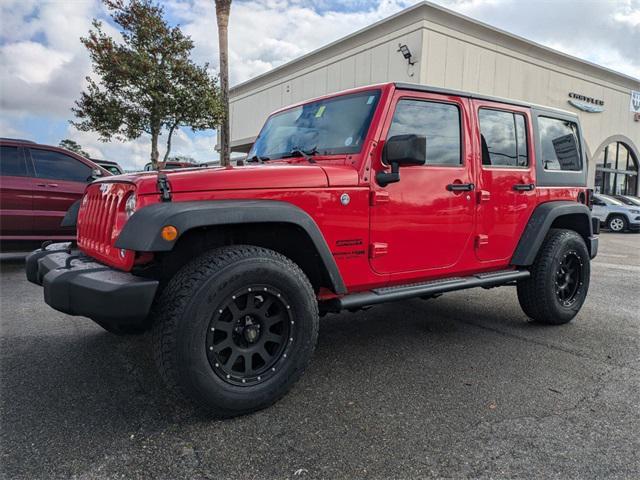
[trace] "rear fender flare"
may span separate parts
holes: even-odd
[[[518,266],[528,266],[533,264],[540,248],[547,234],[557,220],[561,221],[563,217],[579,219],[580,233],[584,238],[591,255],[595,256],[590,240],[594,236],[591,211],[586,205],[570,201],[550,201],[536,207],[528,222],[512,257],[511,264]]]
[[[169,202],[158,203],[145,207],[134,213],[125,225],[114,245],[119,248],[143,252],[164,252],[171,251],[178,240],[183,234],[195,228],[222,225],[236,225],[254,223],[286,223],[296,225],[304,230],[313,243],[321,259],[335,293],[340,294],[346,293],[346,289],[332,254],[319,228],[311,216],[298,207],[286,202],[267,200],[219,200],[215,201]],[[164,240],[160,234],[162,226],[173,225],[178,231],[178,238],[172,241]]]

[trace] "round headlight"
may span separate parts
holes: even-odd
[[[137,198],[135,194],[135,193],[129,196],[126,201],[125,205],[125,209],[126,217],[129,218],[135,212],[137,203]]]

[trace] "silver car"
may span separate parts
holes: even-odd
[[[636,231],[640,231],[640,206],[627,205],[617,199],[607,195],[595,194],[593,197],[593,206],[592,215],[600,220],[601,224],[613,232],[622,232],[626,230]]]

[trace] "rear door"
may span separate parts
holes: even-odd
[[[76,234],[72,228],[62,228],[60,224],[68,208],[83,195],[87,183],[91,180],[92,168],[88,165],[73,157],[57,151],[38,148],[29,148],[35,171],[34,199],[33,201],[35,222],[34,229],[37,235],[62,236],[68,237]]]
[[[532,120],[529,109],[492,102],[473,100],[474,107],[480,167],[478,174],[478,211],[475,244],[476,256],[480,261],[508,265],[519,239],[536,205],[535,177]]]
[[[468,124],[468,100],[453,96],[416,92],[396,91],[390,111],[383,128],[381,144],[393,135],[414,134],[426,136],[426,165],[406,166],[400,168],[400,181],[383,187],[372,181],[370,262],[373,269],[382,274],[398,275],[404,279],[443,275],[455,270],[473,232],[474,208],[469,135],[463,126]],[[376,170],[383,168],[378,157]]]
[[[28,170],[23,148],[18,146],[0,146],[0,237],[26,237],[32,235],[33,223],[33,196],[32,192],[33,186],[33,181]]]

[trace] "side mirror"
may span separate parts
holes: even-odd
[[[99,169],[93,169],[91,172],[91,174],[88,180],[91,181],[95,180],[103,176],[103,172]]]
[[[418,165],[424,165],[426,161],[426,137],[422,135],[409,134],[392,136],[385,143],[382,154],[382,162],[391,166],[391,173],[383,172],[379,172],[376,176],[376,180],[379,185],[384,187],[390,183],[398,182],[400,180],[399,171],[399,166]]]

